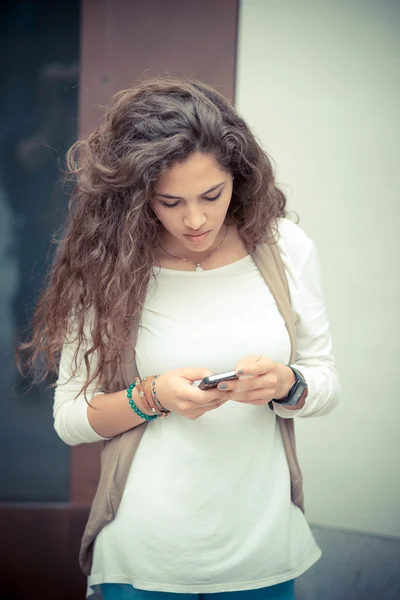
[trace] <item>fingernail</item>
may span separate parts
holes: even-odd
[[[225,390],[227,389],[227,385],[224,383],[220,383],[218,387],[219,390]]]
[[[238,376],[243,375],[244,371],[241,369],[237,371],[236,372]]]

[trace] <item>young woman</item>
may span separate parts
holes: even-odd
[[[290,476],[278,420],[326,414],[338,401],[338,385],[314,244],[302,230],[286,218],[284,194],[276,187],[270,161],[243,120],[220,94],[198,82],[156,80],[119,93],[95,132],[70,150],[69,168],[76,181],[66,233],[59,246],[47,286],[37,308],[33,341],[24,348],[33,351],[32,360],[42,355],[46,373],[59,368],[54,407],[55,429],[68,445],[106,440],[106,446],[118,442],[120,435],[148,423],[128,470],[118,511],[96,534],[88,585],[100,587],[105,599],[149,598],[153,596],[226,594],[261,599],[294,599],[294,580],[321,556],[301,509],[290,500]],[[293,310],[297,315],[297,351],[290,365],[291,341],[274,297],[254,261],[253,254],[264,243],[276,244],[285,266]],[[206,391],[195,383],[210,374],[232,370],[239,376]],[[120,456],[113,470],[123,468]]]

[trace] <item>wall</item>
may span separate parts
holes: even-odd
[[[303,229],[315,240],[320,256],[327,304],[342,387],[341,406],[327,418],[298,421],[298,442],[305,478],[307,517],[314,523],[327,557],[337,556],[333,570],[320,570],[319,586],[309,587],[307,598],[328,597],[327,584],[332,598],[357,598],[362,587],[365,598],[390,598],[400,591],[399,578],[390,593],[384,582],[396,573],[396,564],[387,561],[378,575],[376,551],[384,547],[399,559],[400,542],[385,542],[386,536],[400,537],[400,488],[399,467],[400,445],[400,407],[398,385],[398,365],[400,345],[400,290],[398,272],[400,253],[397,233],[400,225],[398,199],[400,179],[399,158],[400,116],[400,1],[320,0],[242,0],[239,13],[239,39],[236,90],[236,107],[250,123],[277,165],[277,179],[289,198],[289,208],[299,213]],[[347,596],[339,584],[345,580],[349,587]],[[380,576],[381,586],[371,585]],[[333,593],[333,581],[341,589]]]
[[[387,535],[400,535],[400,480],[398,474],[400,406],[397,388],[400,341],[399,312],[400,290],[398,277],[399,249],[397,234],[399,224],[398,195],[400,180],[398,139],[400,135],[400,3],[364,1],[304,1],[246,0],[241,3],[238,58],[237,107],[254,127],[265,148],[276,161],[278,178],[289,198],[289,206],[300,214],[301,225],[317,244],[322,265],[325,291],[343,390],[341,406],[327,418],[299,423],[299,443],[305,469],[309,516],[316,523]]]

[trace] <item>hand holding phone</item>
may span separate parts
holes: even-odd
[[[227,401],[224,397],[224,394],[217,389],[206,389],[202,390],[196,389],[201,381],[207,377],[212,376],[212,370],[205,368],[181,368],[162,373],[157,379],[156,385],[157,395],[164,407],[173,413],[177,414],[191,420],[197,419],[207,412],[216,409]]]

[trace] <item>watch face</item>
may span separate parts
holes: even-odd
[[[296,386],[291,395],[290,402],[291,405],[295,405],[299,403],[303,398],[304,394],[306,394],[308,389],[306,383],[300,380],[299,379]]]
[[[292,387],[289,394],[287,398],[277,402],[282,405],[287,405],[294,406],[296,405],[307,396],[308,390],[307,384],[302,380],[298,379]]]

